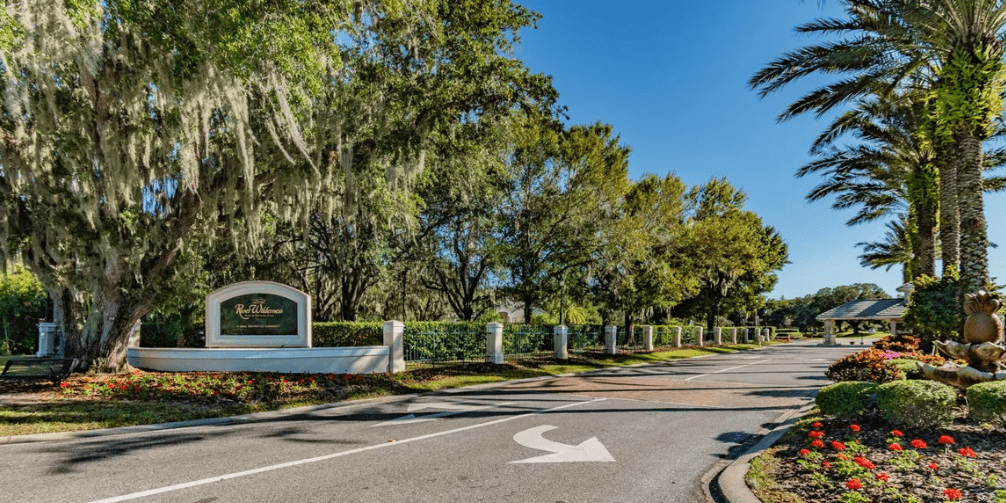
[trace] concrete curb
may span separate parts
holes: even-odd
[[[603,372],[620,369],[663,364],[669,362],[647,362],[638,364],[608,367],[586,371],[495,382],[407,395],[400,395],[300,407],[233,416],[154,424],[90,430],[22,435],[0,437],[0,446],[7,445],[95,438],[134,433],[161,431],[193,427],[251,423],[318,411],[339,408],[345,408],[379,403],[403,401],[410,398],[426,396],[447,395],[506,385],[554,379]],[[716,353],[668,361],[670,362],[715,356]],[[762,350],[762,346],[750,350]]]
[[[783,434],[816,405],[812,402],[802,407],[786,412],[774,422],[778,425],[770,430],[766,430],[762,439],[738,458],[719,471],[720,466],[715,467],[707,476],[709,484],[715,479],[722,498],[728,503],[763,503],[754,494],[746,484],[745,477],[750,467],[751,460],[776,443]],[[704,487],[708,491],[707,484],[704,483]],[[702,482],[707,482],[705,477]]]

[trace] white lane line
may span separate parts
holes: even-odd
[[[767,362],[772,360],[770,359],[766,359],[754,362],[743,365],[727,368],[705,374],[701,374],[697,375],[684,379],[685,381],[689,381],[697,378],[720,373],[741,368],[748,366],[755,365]]]
[[[326,455],[294,461],[213,477],[124,495],[90,502],[91,503],[113,503],[131,500],[180,490],[221,481],[307,464],[318,462],[359,453],[442,436],[497,424],[590,403],[606,400],[604,397],[592,400],[572,403],[551,408],[454,429],[391,442],[373,445]]]

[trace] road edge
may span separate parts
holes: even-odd
[[[810,403],[783,413],[775,422],[776,426],[770,429],[764,428],[759,433],[763,438],[735,460],[722,462],[713,467],[702,479],[703,490],[709,503],[715,501],[711,493],[714,482],[722,500],[726,503],[762,503],[761,499],[755,496],[745,481],[745,477],[750,467],[750,461],[777,442],[790,428],[813,408],[817,405],[812,401]]]

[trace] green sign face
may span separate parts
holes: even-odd
[[[267,294],[249,294],[237,296],[220,302],[220,335],[264,335],[269,336],[298,334],[298,319],[297,302],[282,296]]]

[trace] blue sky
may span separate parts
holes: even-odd
[[[761,100],[746,81],[760,68],[785,52],[815,42],[815,38],[795,33],[794,27],[820,17],[842,16],[838,0],[819,3],[813,0],[731,0],[719,2],[670,1],[515,0],[522,5],[543,15],[536,30],[523,31],[517,53],[534,72],[551,75],[572,123],[611,123],[623,144],[631,146],[630,175],[634,180],[647,173],[675,173],[687,184],[694,185],[722,176],[748,194],[747,208],[760,215],[766,224],[775,227],[788,245],[790,263],[778,274],[779,280],[770,298],[791,298],[814,293],[821,288],[856,283],[875,283],[894,297],[901,282],[900,268],[872,270],[859,265],[857,242],[883,240],[884,222],[849,227],[844,224],[856,212],[832,210],[830,200],[809,203],[804,196],[823,179],[816,175],[797,179],[794,172],[811,159],[807,152],[812,141],[829,123],[828,118],[801,117],[778,125],[775,117],[792,101],[830,78],[807,79]],[[1006,283],[1006,218],[1006,194],[985,195],[990,240],[1002,246],[989,251],[990,275]]]

